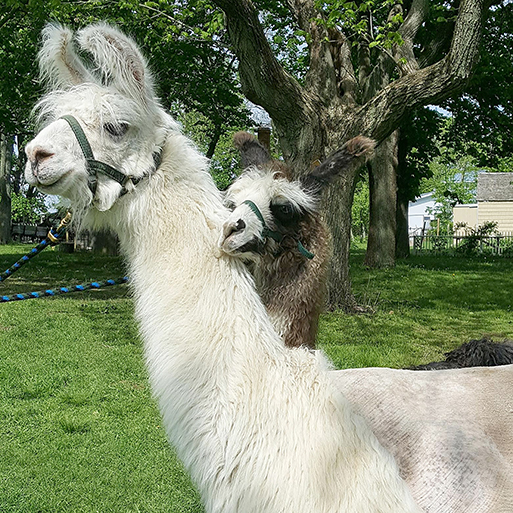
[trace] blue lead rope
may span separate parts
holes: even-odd
[[[6,270],[0,274],[0,282],[2,282],[13,274],[24,265],[32,258],[48,247],[60,243],[60,239],[65,233],[71,220],[71,213],[68,212],[65,217],[61,220],[59,225],[55,230],[51,229],[45,239],[28,253]]]
[[[129,281],[127,276],[120,278],[97,282],[93,282],[54,289],[49,289],[17,294],[0,296],[0,303],[45,297],[50,297],[75,292],[79,292],[94,289],[98,289],[106,287],[125,283]],[[65,233],[71,220],[71,213],[68,212],[55,230],[51,229],[45,239],[0,275],[0,282],[4,281],[31,259],[47,247],[61,243],[61,238]]]
[[[27,293],[21,293],[17,294],[0,296],[0,303],[10,302],[22,300],[56,296],[74,292],[79,292],[92,289],[98,289],[110,286],[122,284],[128,282],[129,278],[126,276],[115,280],[111,279],[104,281],[94,282],[66,287],[62,287],[55,289],[48,289],[40,291],[36,291]]]

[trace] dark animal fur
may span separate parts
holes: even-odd
[[[478,340],[472,340],[445,354],[447,360],[439,362],[432,362],[428,364],[412,367],[411,370],[435,370],[459,368],[485,366],[495,366],[513,364],[513,341],[506,341],[502,343],[497,343],[486,337]]]
[[[306,346],[314,349],[319,319],[325,300],[329,262],[331,255],[331,236],[325,223],[317,213],[303,213],[293,226],[282,226],[278,228],[284,233],[294,232],[281,243],[279,252],[263,250],[262,258],[259,262],[249,264],[255,278],[257,288],[271,318],[287,319],[288,328],[283,333],[284,343],[290,347]],[[367,157],[374,148],[374,141],[364,137],[356,137],[344,145],[324,162],[301,179],[302,186],[312,194],[320,194],[325,186],[332,182],[341,170],[355,172],[355,168],[363,163],[361,156]],[[282,177],[292,181],[292,171],[281,161],[272,160],[269,153],[254,136],[246,132],[238,132],[233,136],[234,144],[241,152],[241,161],[244,168],[254,166],[277,173],[276,177]],[[297,249],[297,239],[316,256],[310,261],[300,254]]]

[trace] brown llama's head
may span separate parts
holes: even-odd
[[[245,170],[241,175],[228,189],[225,194],[225,204],[232,212],[223,227],[223,232],[219,243],[222,250],[229,254],[248,260],[258,259],[260,255],[267,253],[276,254],[283,245],[301,250],[300,230],[308,221],[308,217],[317,211],[322,191],[338,176],[349,169],[361,164],[374,148],[374,141],[360,136],[350,140],[321,164],[297,180],[293,180],[291,172],[283,162],[272,160],[269,153],[254,136],[246,132],[240,132],[234,135],[234,145],[239,148]]]

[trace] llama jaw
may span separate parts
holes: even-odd
[[[228,220],[223,226],[223,231],[219,241],[219,248],[227,254],[245,259],[253,260],[257,255],[261,255],[264,251],[265,243],[259,236],[253,233],[260,233],[260,228],[255,232],[252,226],[248,226],[241,218],[235,222]]]
[[[227,254],[247,260],[253,260],[264,253],[265,242],[258,238],[255,237],[241,245],[234,241],[232,235],[225,238],[222,237],[219,244],[220,249]]]
[[[35,181],[34,185],[40,190],[45,193],[50,194],[54,194],[53,190],[54,191],[59,192],[61,191],[56,191],[65,181],[72,173],[74,169],[70,169],[63,174],[57,177],[51,175],[46,178],[39,173],[37,175],[33,174]]]

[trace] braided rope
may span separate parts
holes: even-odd
[[[0,303],[45,297],[50,297],[75,292],[80,292],[92,289],[98,289],[110,286],[122,284],[128,282],[130,278],[126,277],[97,282],[93,282],[66,287],[62,287],[55,289],[50,289],[39,291],[0,296]]]
[[[32,258],[38,254],[47,247],[61,243],[60,238],[66,231],[72,216],[69,212],[61,221],[58,227],[50,230],[46,238],[28,253],[6,270],[0,274],[0,282],[2,282],[13,274],[24,265]]]

